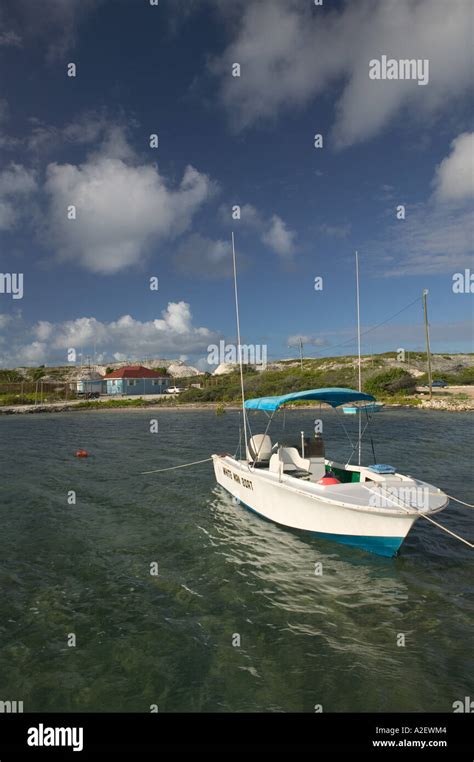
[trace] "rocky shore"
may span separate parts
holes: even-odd
[[[418,409],[425,409],[446,410],[452,412],[465,412],[474,410],[474,404],[473,400],[463,400],[434,399],[430,400],[422,401],[420,405],[417,406]]]

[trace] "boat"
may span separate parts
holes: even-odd
[[[387,557],[394,557],[417,519],[442,511],[449,504],[449,498],[439,489],[419,479],[397,472],[394,467],[383,464],[361,466],[325,458],[323,437],[301,438],[300,446],[287,446],[271,442],[267,425],[265,433],[252,435],[246,444],[245,457],[239,458],[226,453],[212,455],[216,480],[237,502],[265,518],[285,527],[305,532]],[[272,416],[285,405],[300,401],[317,401],[335,408],[347,403],[375,401],[371,395],[346,388],[325,388],[246,400],[244,410],[264,411]]]
[[[359,411],[367,413],[373,413],[378,412],[383,409],[385,403],[378,401],[373,402],[359,405],[343,405],[342,408],[344,414],[348,414],[353,415],[357,414]]]
[[[372,418],[368,415],[362,430],[362,415],[358,416],[358,439],[354,446],[347,431],[353,449],[345,461],[326,458],[323,438],[317,430],[311,438],[301,433],[301,442],[294,444],[273,443],[268,432],[275,414],[282,408],[308,402],[325,404],[337,411],[338,407],[355,407],[362,410],[372,405],[377,411],[381,404],[371,395],[361,391],[360,317],[359,313],[358,258],[356,253],[359,378],[358,390],[334,387],[296,391],[282,395],[245,399],[234,237],[232,232],[232,246],[238,354],[240,373],[244,443],[245,449],[242,454],[242,437],[235,454],[216,453],[206,458],[142,472],[143,475],[163,473],[212,462],[217,483],[231,495],[235,504],[240,504],[266,519],[285,527],[387,557],[395,556],[416,521],[422,518],[473,550],[474,544],[433,519],[432,515],[445,509],[451,500],[470,508],[474,506],[459,499],[424,481],[399,472],[393,466],[374,462],[365,466],[361,464],[361,440]],[[248,420],[248,411],[262,411],[269,419],[263,433],[253,435]],[[358,448],[358,465],[351,465],[351,459]],[[337,416],[344,429],[343,416]],[[372,451],[375,462],[375,452],[372,441]]]
[[[377,410],[380,405],[373,396],[362,391],[361,380],[361,346],[358,253],[356,259],[358,357],[358,390],[335,387],[292,392],[284,395],[245,399],[234,235],[232,232],[232,246],[235,304],[245,450],[244,457],[225,453],[211,455],[217,483],[230,493],[234,500],[263,517],[285,527],[306,532],[384,556],[391,557],[395,555],[416,521],[421,517],[435,523],[429,516],[444,509],[449,503],[449,497],[439,489],[414,477],[397,472],[394,467],[384,464],[361,465],[361,441],[370,419],[362,430],[362,415],[358,416],[358,439],[347,461],[343,462],[326,458],[322,436],[318,433],[312,438],[305,438],[301,432],[301,443],[295,446],[272,442],[268,432],[275,413],[285,405],[312,401],[328,405],[334,409],[359,403],[374,406]],[[248,436],[248,411],[262,411],[270,418],[263,433]],[[358,465],[350,465],[350,459],[358,448]]]

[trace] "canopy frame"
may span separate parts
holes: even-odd
[[[264,434],[267,434],[275,415],[282,407],[284,415],[286,411],[286,403],[299,400],[319,401],[320,405],[324,402],[332,407],[348,439],[352,449],[346,464],[348,465],[357,447],[361,442],[371,420],[366,409],[367,421],[357,440],[356,444],[354,445],[342,420],[336,408],[349,402],[375,401],[375,398],[371,395],[351,389],[334,387],[330,388],[308,390],[285,395],[250,399],[245,401],[245,409],[250,410],[264,412],[268,419]],[[257,459],[262,445],[261,443],[257,455]],[[250,435],[252,434],[249,420]],[[362,414],[362,407],[360,413]]]

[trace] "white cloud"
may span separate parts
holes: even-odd
[[[47,355],[47,345],[37,341],[20,346],[14,358],[11,354],[9,356],[12,360],[11,365],[20,366],[36,365],[45,364],[45,359]],[[10,363],[1,362],[5,366],[9,365]],[[0,356],[0,362],[4,359]]]
[[[241,219],[244,224],[263,233],[268,223],[266,223],[262,215],[258,211],[256,207],[250,204],[244,204],[241,208]]]
[[[196,212],[214,194],[215,185],[208,176],[199,172],[193,166],[187,166],[178,188],[172,189],[154,164],[138,164],[121,130],[117,128],[109,133],[100,150],[92,155],[80,166],[53,163],[48,165],[45,189],[50,198],[48,236],[55,247],[61,260],[71,260],[94,272],[108,274],[114,273],[141,262],[148,252],[151,244],[174,238],[187,230]],[[71,205],[76,206],[76,220],[68,220],[66,208]]]
[[[474,218],[474,212],[465,209],[443,208],[429,201],[410,208],[406,221],[398,221],[389,228],[385,240],[374,243],[366,247],[378,263],[380,273],[390,276],[425,274],[451,273],[460,268],[472,266]],[[385,251],[385,258],[380,254]]]
[[[13,318],[11,315],[5,314],[0,314],[0,329],[4,329],[6,327],[12,322]]]
[[[61,127],[46,123],[37,117],[30,117],[31,131],[25,141],[27,149],[35,154],[48,152],[52,150],[57,151],[58,147],[69,143],[83,145],[91,144],[101,139],[111,142],[111,135],[117,137],[120,130],[123,143],[125,139],[125,127],[115,124],[107,118],[104,111],[88,111],[80,114],[77,118]],[[128,119],[129,124],[134,122]],[[130,148],[127,153],[130,155]]]
[[[27,169],[23,166],[12,162],[7,168],[0,173],[0,195],[3,196],[7,195],[26,194],[33,192],[37,186],[35,177],[33,172]]]
[[[34,327],[33,331],[36,336],[40,341],[44,341],[50,338],[53,332],[54,328],[53,324],[47,321],[40,320]]]
[[[94,344],[100,349],[123,353],[127,356],[138,353],[151,352],[158,356],[164,353],[191,353],[201,350],[215,334],[206,328],[193,326],[190,305],[182,301],[176,303],[170,302],[162,314],[162,318],[146,322],[142,322],[129,315],[124,315],[117,320],[107,323],[99,321],[94,318],[80,318],[53,326],[49,334],[52,348],[65,350],[69,347],[90,348]]]
[[[436,197],[442,201],[453,201],[457,202],[474,196],[474,133],[463,133],[451,142],[452,153],[443,160],[437,168],[434,182]]]
[[[288,228],[287,224],[279,215],[275,214],[267,218],[251,204],[245,204],[241,206],[240,215],[240,224],[256,232],[264,244],[283,259],[290,259],[296,251],[296,232]],[[222,205],[219,210],[220,216],[223,222],[229,225],[231,224],[231,209],[225,205]]]
[[[262,241],[278,254],[282,258],[286,259],[291,258],[295,250],[295,239],[296,235],[293,231],[289,230],[284,221],[277,215],[273,215],[271,219],[269,228],[262,236]]]
[[[13,327],[8,343],[9,351],[0,357],[0,364],[9,367],[23,364],[66,363],[68,348],[75,348],[77,352],[93,354],[94,348],[102,358],[129,359],[139,359],[145,356],[156,357],[202,354],[210,343],[216,343],[221,335],[205,327],[194,326],[190,305],[182,301],[169,303],[161,318],[143,322],[126,314],[114,321],[104,322],[92,317],[83,317],[58,323],[39,321],[31,328],[18,320]],[[8,329],[10,322],[6,320],[4,326]]]
[[[293,335],[288,337],[287,343],[289,347],[299,346],[300,341],[305,345],[319,346],[323,346],[328,342],[322,338],[309,335]]]
[[[388,126],[404,107],[410,107],[416,119],[421,117],[425,120],[463,95],[471,85],[472,49],[469,0],[451,0],[448,9],[445,3],[427,0],[360,0],[356,3],[346,3],[340,12],[311,7],[311,3],[302,3],[297,0],[264,0],[244,6],[235,37],[221,57],[212,62],[211,70],[221,78],[221,100],[228,111],[235,129],[242,129],[256,123],[302,107],[335,83],[343,82],[343,91],[338,103],[333,135],[337,146],[342,147],[368,139]],[[375,81],[368,78],[369,61],[384,54],[399,59],[403,58],[430,59],[430,82],[422,88],[414,81]],[[241,78],[231,77],[231,66],[235,61],[241,65]]]
[[[474,145],[474,133],[463,133],[451,142],[451,154],[445,158],[436,169],[432,183],[434,194],[425,201],[410,205],[407,209],[407,218],[390,225],[383,240],[372,242],[364,247],[367,253],[377,259],[382,272],[388,276],[452,273],[458,269],[472,266],[473,249],[474,213],[470,200],[474,194],[473,157]]]

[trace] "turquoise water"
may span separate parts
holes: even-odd
[[[215,483],[211,463],[159,475],[141,476],[139,472],[207,457],[212,451],[235,451],[238,439],[238,412],[217,416],[212,411],[122,411],[1,417],[0,451],[2,528],[0,626],[0,700],[24,700],[24,711],[148,711],[152,703],[162,711],[311,711],[320,703],[325,711],[452,711],[452,702],[474,694],[474,662],[472,654],[473,576],[472,551],[428,524],[419,520],[396,559],[386,559],[275,526],[235,504]],[[373,418],[377,459],[433,483],[464,500],[474,503],[472,468],[473,436],[472,415],[389,409]],[[274,439],[297,439],[302,428],[311,434],[315,412],[287,412],[285,433],[282,416],[274,426]],[[333,412],[322,413],[328,455],[346,458],[351,448]],[[473,539],[473,510],[452,504],[439,518],[451,529]],[[73,457],[79,447],[92,453],[87,460]],[[77,492],[77,505],[67,505],[68,490]],[[159,420],[159,433],[149,433],[151,417]],[[158,562],[159,576],[149,574],[152,562]],[[70,632],[76,636],[76,647],[67,646]],[[362,461],[373,462],[370,445]],[[317,562],[322,563],[323,576],[314,575]],[[398,635],[405,634],[405,646],[397,646]],[[356,421],[343,421],[354,432]]]

